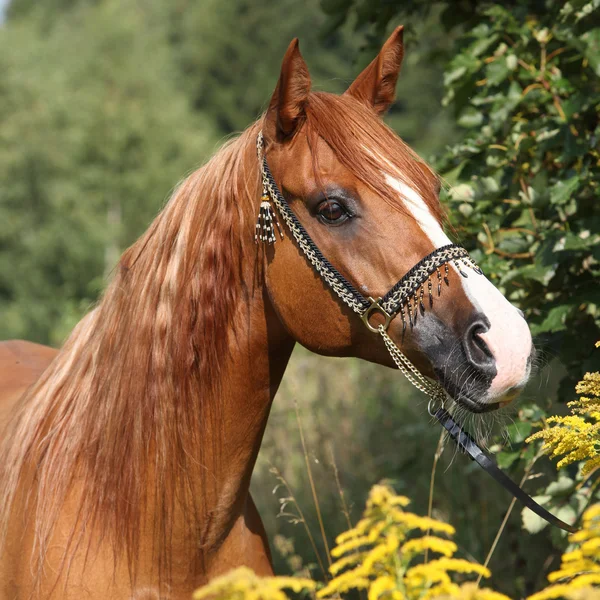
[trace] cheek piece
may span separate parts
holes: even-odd
[[[424,377],[388,335],[387,330],[392,320],[399,315],[402,321],[402,341],[408,325],[412,329],[417,322],[419,314],[424,315],[427,302],[429,310],[433,309],[435,295],[440,296],[444,285],[449,286],[449,263],[453,263],[463,277],[468,277],[468,270],[482,276],[481,270],[462,247],[452,244],[445,245],[435,250],[416,264],[381,298],[366,298],[348,281],[339,273],[323,255],[293,212],[280,191],[270,171],[264,151],[263,133],[257,135],[257,151],[261,174],[263,190],[256,229],[255,243],[276,244],[276,229],[283,240],[283,230],[272,207],[272,203],[294,239],[299,249],[322,279],[341,300],[358,315],[369,330],[380,335],[396,366],[415,387],[430,397],[427,410],[444,428],[457,445],[460,451],[468,455],[528,508],[553,525],[573,533],[578,529],[564,522],[544,509],[499,469],[495,462],[482,451],[472,437],[456,422],[445,408],[445,402],[449,397],[441,385]],[[484,405],[487,411],[498,407],[498,403]]]

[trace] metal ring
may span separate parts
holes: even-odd
[[[429,401],[428,402],[427,408],[429,415],[433,417],[436,416],[437,409],[436,407],[434,411],[435,403],[437,402],[441,403],[440,404],[439,408],[443,409],[445,405],[445,398],[441,397],[431,397]]]
[[[368,299],[372,304],[361,314],[361,318],[369,330],[375,333],[381,333],[380,327],[382,327],[386,332],[393,317],[384,310],[379,303],[383,299],[380,297],[374,299],[370,296]],[[369,319],[371,315],[374,311],[378,312],[383,315],[385,320],[384,323],[376,327],[374,327],[370,324]]]
[[[427,406],[427,410],[430,416],[435,416],[435,410],[433,410],[434,405],[437,399],[431,398],[430,399]]]

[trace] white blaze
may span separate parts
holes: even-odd
[[[489,331],[479,336],[485,341],[495,360],[497,373],[492,382],[488,394],[488,401],[493,401],[509,392],[512,388],[522,386],[530,375],[530,365],[528,359],[531,352],[532,342],[528,326],[517,310],[497,289],[485,276],[470,273],[468,278],[458,277],[467,296],[476,310],[487,317],[490,323]],[[452,243],[419,194],[403,182],[387,174],[386,179],[388,184],[399,192],[405,205],[421,228],[436,248]],[[458,270],[452,264],[457,274]]]

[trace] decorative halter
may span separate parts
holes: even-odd
[[[264,151],[263,131],[257,135],[257,152],[261,173],[263,189],[255,236],[255,243],[276,244],[275,228],[283,240],[283,231],[271,204],[275,206],[301,251],[323,280],[341,300],[359,316],[370,331],[380,334],[395,364],[412,385],[429,396],[428,411],[443,426],[462,452],[467,454],[531,510],[552,524],[567,531],[573,532],[578,530],[554,516],[538,504],[499,469],[495,463],[483,453],[471,436],[456,423],[444,407],[448,395],[442,386],[425,378],[388,335],[387,330],[392,320],[400,313],[402,322],[402,341],[408,324],[412,330],[417,322],[418,314],[424,315],[427,300],[430,310],[434,303],[434,284],[439,298],[443,289],[442,282],[449,287],[449,264],[454,264],[461,275],[467,279],[469,269],[480,275],[484,274],[464,248],[454,244],[449,244],[436,249],[416,264],[382,297],[366,298],[348,281],[335,268],[323,255],[293,212],[280,191],[270,171]],[[373,325],[371,321],[372,314],[379,314],[384,323]],[[498,404],[489,404],[487,410],[495,408]]]

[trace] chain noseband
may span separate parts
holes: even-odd
[[[276,215],[270,206],[272,201],[301,251],[323,280],[339,298],[359,316],[369,330],[380,335],[395,364],[412,385],[430,397],[428,411],[446,430],[461,451],[475,461],[528,508],[553,525],[570,532],[578,530],[554,516],[537,503],[497,467],[444,408],[447,394],[441,385],[426,378],[391,339],[387,332],[389,325],[396,316],[401,315],[403,340],[408,323],[412,329],[421,315],[426,311],[425,300],[432,309],[434,301],[434,282],[438,298],[443,288],[442,283],[449,287],[449,264],[454,264],[462,277],[468,277],[467,269],[483,274],[464,248],[453,244],[443,246],[433,251],[414,266],[381,298],[365,298],[350,282],[345,279],[323,255],[293,212],[280,191],[272,175],[263,151],[263,136],[261,131],[257,137],[257,152],[261,173],[263,189],[258,221],[256,227],[255,241],[274,245],[276,241],[275,228],[283,240],[283,232]],[[383,323],[373,325],[371,319],[376,313],[383,317]]]

